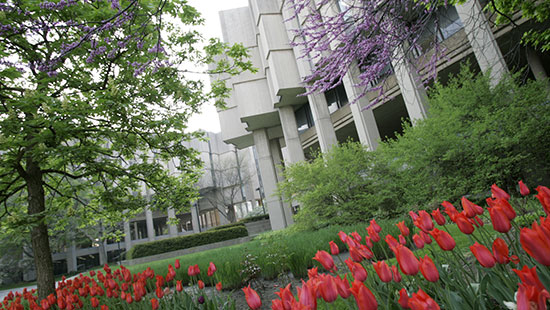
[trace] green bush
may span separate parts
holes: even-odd
[[[260,215],[254,216],[244,218],[238,221],[240,222],[237,223],[241,223],[243,224],[258,221],[265,220],[269,219],[269,214],[264,214]]]
[[[382,217],[391,217],[403,211],[436,208],[444,199],[456,204],[462,195],[477,203],[484,204],[488,189],[494,182],[512,194],[517,194],[517,182],[521,179],[530,187],[550,182],[550,164],[547,159],[550,146],[550,93],[545,83],[532,81],[521,84],[508,77],[492,88],[489,78],[483,75],[476,76],[465,68],[459,75],[450,79],[446,87],[437,83],[430,93],[428,118],[416,121],[414,126],[404,121],[404,131],[394,139],[381,143],[376,151],[370,153],[358,143],[348,143],[335,147],[311,161],[286,166],[285,181],[279,184],[281,194],[300,204],[300,211],[295,218],[298,226],[307,229],[323,227],[329,224],[350,224],[373,216]]]
[[[287,166],[284,173],[285,181],[279,183],[279,190],[284,198],[298,202],[300,206],[299,211],[295,218],[298,226],[304,229],[315,229],[329,225],[343,225],[357,223],[373,217],[380,209],[395,213],[394,194],[388,191],[383,183],[379,181],[372,164],[374,154],[358,143],[349,142],[332,148],[329,152],[319,154],[312,162],[302,162]]]
[[[230,228],[237,227],[241,226],[244,227],[244,223],[238,222],[234,222],[236,223],[233,223],[217,226],[210,229],[207,231],[215,231]]]
[[[200,233],[184,236],[171,238],[150,242],[134,245],[127,254],[128,259],[132,259],[144,257],[163,253],[173,251],[190,248],[198,246],[247,236],[248,234],[247,230],[242,224],[237,226],[219,230],[212,230]]]

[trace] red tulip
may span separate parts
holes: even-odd
[[[324,251],[318,251],[313,259],[318,261],[326,270],[332,270],[336,268],[332,257],[328,252]]]
[[[102,310],[109,310],[109,307],[107,305],[103,305],[99,308]]]
[[[372,248],[373,246],[373,244],[370,236],[366,235],[368,236],[365,236],[365,243],[367,247]]]
[[[370,227],[371,227],[378,233],[382,232],[381,231],[381,227],[377,224],[375,219],[372,219],[370,222]]]
[[[439,209],[440,208],[433,210],[431,214],[433,218],[439,226],[444,225],[446,221],[444,217],[441,213]]]
[[[200,272],[200,270],[197,264],[192,266],[190,265],[188,268],[188,276],[190,276],[190,277],[198,275]]]
[[[312,267],[314,268],[308,269],[308,277],[311,279],[313,279],[317,277],[318,275],[318,268],[316,267]]]
[[[404,236],[400,234],[398,237],[399,241],[400,244],[402,245],[406,245],[406,243],[407,243],[405,238]]]
[[[458,212],[456,209],[450,202],[445,201],[440,204],[445,208],[445,213],[452,219]]]
[[[501,207],[499,206],[495,206],[491,208],[488,208],[494,230],[495,230],[502,233],[507,233],[511,228],[510,220],[508,218]]]
[[[362,239],[362,237],[356,232],[352,232],[351,235],[357,243],[360,243]]]
[[[425,244],[430,244],[432,243],[432,239],[429,234],[426,233],[422,231],[420,231],[419,234],[422,238],[423,239]]]
[[[315,290],[314,286],[313,288],[313,283],[307,283],[302,280],[302,288],[298,287],[298,291],[299,303],[307,307],[307,309],[317,309],[317,300]]]
[[[342,231],[339,231],[338,235],[339,235],[341,241],[345,244],[347,239],[348,239],[348,237],[346,233]]]
[[[500,238],[496,238],[493,243],[492,249],[493,251],[493,255],[498,263],[501,264],[506,264],[510,262],[509,252],[509,248],[504,240]]]
[[[357,262],[361,262],[364,259],[371,259],[374,255],[371,250],[367,247],[363,245],[359,245],[356,247],[350,247],[349,250],[350,255],[353,260]]]
[[[520,180],[518,184],[519,184],[520,192],[520,193],[522,196],[526,196],[529,195],[530,191],[528,187],[524,184],[522,180]]]
[[[209,265],[207,272],[207,274],[210,278],[217,270],[217,269],[214,263],[212,262],[210,262]]]
[[[494,184],[491,186],[492,198],[501,198],[507,200],[511,199],[510,198],[510,195],[503,190],[499,188],[496,184]]]
[[[378,305],[375,297],[372,293],[364,284],[360,282],[354,281],[352,285],[351,291],[355,298],[359,310],[373,310],[377,309]]]
[[[332,255],[338,255],[340,253],[339,249],[337,245],[334,241],[330,241],[329,243],[330,249]]]
[[[367,227],[367,231],[369,236],[373,242],[378,242],[380,241],[380,237],[377,231],[372,226]]]
[[[218,282],[215,287],[216,287],[216,290],[221,291],[222,289],[222,283],[220,282]]]
[[[343,279],[338,276],[335,277],[334,280],[336,284],[339,295],[343,298],[346,299],[351,295],[351,291],[349,285],[349,283],[347,279],[347,274]]]
[[[157,299],[153,298],[151,300],[151,304],[152,310],[155,310],[159,308],[159,303]]]
[[[402,279],[401,275],[397,267],[398,266],[392,265],[391,268],[393,276],[393,281],[397,283],[400,283]]]
[[[127,294],[125,299],[128,304],[131,304],[133,301],[131,294]]]
[[[290,289],[291,284],[288,284],[285,288],[281,288],[279,291],[274,293],[278,296],[279,296],[280,300],[280,308],[278,309],[285,310],[289,310],[292,308],[292,304],[294,300],[294,297]]]
[[[258,309],[260,308],[262,303],[261,302],[260,298],[256,291],[251,288],[250,289],[250,284],[249,286],[242,289],[245,294],[245,298],[247,303],[251,310],[252,309]]]
[[[330,303],[334,302],[338,297],[339,295],[338,290],[336,284],[333,279],[333,277],[329,275],[323,274],[319,283],[319,287],[318,288],[321,294],[321,297],[326,301],[324,302]]]
[[[434,230],[430,232],[431,236],[433,237],[440,247],[441,249],[445,251],[449,251],[453,250],[456,245],[456,243],[452,237],[447,232],[439,230],[440,229],[435,228]]]
[[[367,278],[367,272],[362,265],[358,263],[353,261],[348,258],[344,261],[348,267],[350,271],[351,271],[355,281],[357,281],[364,282]]]
[[[439,274],[437,269],[431,258],[426,255],[424,256],[426,257],[420,259],[420,271],[427,281],[433,282],[437,282],[439,279]]]
[[[463,196],[461,200],[465,215],[469,218],[473,218],[477,215],[479,215],[483,214],[483,208],[473,203]]]
[[[94,309],[95,308],[99,307],[99,301],[96,297],[93,297],[89,300],[91,301],[91,305]]]
[[[392,281],[392,273],[389,267],[385,261],[378,261],[372,263],[376,272],[378,275],[381,281],[386,283]]]
[[[202,280],[198,280],[198,288],[202,290],[205,286],[204,282]]]
[[[405,221],[401,221],[396,224],[397,225],[400,231],[403,236],[408,236],[410,232],[408,227],[405,225]]]
[[[181,265],[180,264],[180,260],[178,259],[176,259],[174,265],[176,269],[179,269]]]
[[[434,229],[434,225],[430,215],[426,211],[422,210],[421,209],[418,213],[418,217],[414,222],[415,226],[425,232],[428,232]]]
[[[177,280],[179,281],[176,281],[176,290],[179,292],[181,292],[183,289],[182,281],[181,280]]]
[[[409,299],[408,306],[413,310],[439,310],[440,308],[438,304],[428,295],[421,289],[416,293],[413,293],[411,297]]]
[[[546,266],[550,266],[550,228],[543,226],[539,226],[536,221],[532,224],[532,228],[522,228],[520,234],[520,242],[524,250],[532,257],[537,261],[542,264]]]
[[[486,268],[492,268],[495,264],[496,261],[490,250],[488,250],[485,246],[480,244],[476,242],[471,246],[469,247],[471,251],[482,266]]]
[[[407,275],[417,275],[419,268],[419,261],[414,255],[411,250],[404,246],[400,245],[396,248],[396,258],[402,272]]]
[[[395,250],[394,250],[399,244],[399,242],[392,236],[388,234],[387,236],[386,234],[385,240],[391,250],[395,252]]]
[[[412,238],[415,245],[418,249],[422,249],[424,247],[425,243],[422,237],[419,236],[421,235],[415,234],[414,234]]]
[[[540,280],[536,272],[536,266],[530,269],[525,265],[522,270],[512,269],[520,278],[522,282],[519,284],[519,288],[517,294],[517,302],[518,310],[529,309],[533,309],[533,305],[537,309],[546,309],[546,300],[550,298],[550,295]]]
[[[158,287],[157,285],[156,290],[156,296],[160,299],[164,296],[164,292],[161,287]]]
[[[460,231],[465,234],[472,234],[474,230],[474,228],[472,224],[468,219],[463,213],[460,213],[456,214],[453,220],[457,225]]]
[[[411,211],[408,212],[408,213],[411,218],[413,222],[417,220],[419,217],[415,212],[411,210]]]
[[[407,292],[405,288],[402,288],[399,292],[400,297],[399,298],[398,302],[402,308],[407,309],[409,309],[410,308],[408,304],[409,302],[409,297]]]
[[[536,196],[537,198],[540,202],[547,216],[550,216],[550,189],[544,186],[538,186],[536,189],[538,193]]]

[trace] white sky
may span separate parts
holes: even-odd
[[[206,38],[215,37],[222,37],[218,11],[247,6],[248,4],[248,0],[188,0],[188,3],[196,8],[202,15],[205,20],[204,26],[198,29],[200,30]],[[220,132],[220,128],[219,119],[215,108],[211,102],[202,107],[201,114],[194,115],[189,121],[188,126],[190,131],[194,131],[200,129],[212,132]],[[205,77],[205,83],[209,83],[208,77]]]

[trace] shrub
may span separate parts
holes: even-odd
[[[258,221],[265,220],[269,219],[269,214],[263,214],[261,215],[257,215],[249,217],[246,217],[240,220],[239,219],[239,223],[244,223],[242,224]]]
[[[184,249],[217,242],[243,237],[247,236],[249,234],[243,224],[238,226],[217,230],[212,230],[201,233],[178,237],[171,238],[150,242],[135,245],[128,253],[127,258],[132,259],[143,257]]]
[[[302,162],[287,166],[284,173],[285,181],[279,183],[279,190],[283,196],[300,204],[300,210],[296,217],[296,224],[304,229],[312,229],[332,225],[341,225],[357,223],[372,217],[379,210],[396,210],[384,206],[390,204],[393,208],[396,204],[392,202],[394,195],[384,189],[384,184],[378,181],[372,170],[373,153],[368,151],[365,147],[358,143],[349,142],[332,148],[329,152],[320,154],[311,162]]]
[[[234,222],[236,223],[233,223],[217,226],[210,229],[207,231],[215,231],[224,229],[237,227],[241,226],[244,227],[244,223],[238,222]]]

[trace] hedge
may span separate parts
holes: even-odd
[[[264,214],[260,215],[254,216],[244,218],[239,221],[238,223],[242,223],[243,224],[258,221],[269,219],[269,214]]]
[[[233,223],[217,226],[212,228],[207,231],[214,231],[221,230],[229,228],[239,227],[240,226],[245,227],[244,224],[245,223],[235,222],[237,223]]]
[[[184,236],[171,238],[150,242],[135,245],[128,251],[127,256],[128,259],[132,259],[144,257],[178,250],[185,249],[207,244],[248,236],[247,228],[242,225],[219,230],[210,230],[205,232]]]

